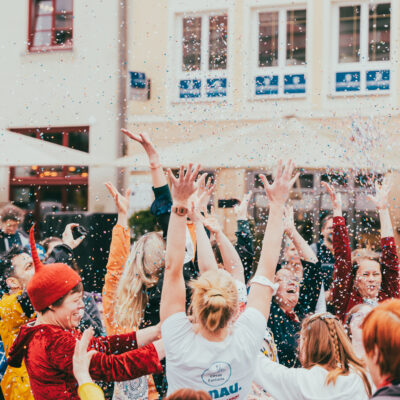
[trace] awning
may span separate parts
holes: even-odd
[[[4,130],[0,130],[0,167],[41,165],[42,166],[64,165],[79,166],[93,166],[104,165],[100,163],[90,154],[63,146],[29,137],[25,135]]]
[[[236,128],[221,135],[214,134],[203,138],[188,142],[172,144],[159,149],[162,166],[175,168],[180,165],[192,162],[201,164],[203,169],[230,168],[270,168],[276,165],[277,160],[291,158],[297,167],[313,169],[347,169],[383,171],[390,169],[400,170],[400,160],[398,156],[400,149],[399,141],[384,135],[377,138],[374,134],[354,132],[350,119],[346,122],[340,121],[332,127],[332,121],[312,120],[300,120],[296,118],[291,119],[269,122],[262,122],[241,128]],[[117,159],[114,165],[140,171],[148,169],[148,162],[145,153],[136,154]]]

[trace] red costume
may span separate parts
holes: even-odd
[[[335,262],[332,287],[333,304],[336,314],[341,320],[345,319],[347,313],[357,304],[363,303],[363,299],[354,286],[355,274],[353,270],[349,240],[347,229],[345,225],[345,221],[343,217],[333,217],[334,226],[333,243]],[[399,262],[395,243],[393,237],[381,238],[382,255],[380,260],[382,275],[382,279],[381,288],[378,295],[378,301],[380,302],[390,298],[396,298],[400,297],[400,289]]]
[[[24,358],[35,400],[46,400],[79,399],[77,391],[77,383],[73,375],[73,366],[72,361],[76,342],[81,336],[81,332],[75,329],[68,331],[56,325],[44,324],[37,325],[33,322],[23,326],[10,350],[7,362],[12,367],[20,367]],[[125,334],[92,339],[89,346],[97,350],[91,360],[89,371],[92,379],[109,382],[130,380],[145,375],[163,372],[154,344],[150,344],[138,349],[136,341],[136,332]],[[64,264],[43,265],[40,261],[36,249],[32,228],[30,234],[32,256],[35,267],[35,273],[28,285],[27,290],[32,303],[37,311],[42,311],[56,301],[67,294],[80,281],[80,277],[71,268]]]
[[[72,359],[77,339],[82,335],[78,330],[68,331],[54,325],[36,325],[32,323],[23,326],[9,353],[8,364],[14,367],[19,367],[24,357],[30,380],[32,392],[36,400],[44,400],[79,399],[77,392],[77,383],[73,375]],[[154,344],[150,344],[137,349],[136,332],[92,339],[90,346],[97,350],[91,360],[89,372],[93,379],[108,382],[130,380],[144,375],[163,372]]]

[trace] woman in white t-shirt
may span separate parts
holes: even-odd
[[[294,166],[290,160],[285,166],[279,160],[275,182],[271,186],[264,175],[262,178],[269,201],[270,211],[257,273],[252,281],[246,309],[234,323],[232,322],[238,307],[238,292],[234,279],[224,270],[213,270],[206,272],[193,282],[192,309],[197,326],[196,332],[185,313],[185,289],[182,270],[184,262],[185,228],[190,198],[196,190],[196,179],[200,166],[194,168],[190,163],[185,175],[183,166],[177,180],[169,170],[172,187],[173,206],[168,229],[166,263],[162,294],[160,314],[162,325],[162,336],[166,353],[166,372],[170,393],[178,389],[187,387],[208,392],[212,398],[227,399],[245,399],[250,389],[254,374],[258,354],[264,337],[271,299],[275,285],[272,283],[279,255],[283,230],[283,212],[285,203],[296,178],[292,178]]]
[[[356,355],[340,321],[330,313],[321,313],[307,317],[303,322],[300,334],[300,343],[299,350],[300,360],[303,368],[288,368],[272,361],[265,357],[259,357],[254,381],[275,398],[281,400],[290,400],[294,399],[303,400],[367,400],[371,394],[371,387],[363,362]]]

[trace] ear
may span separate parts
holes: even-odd
[[[370,358],[371,358],[371,359],[375,365],[378,365],[379,357],[380,359],[380,354],[377,346],[375,346]]]
[[[10,277],[6,279],[6,283],[8,287],[12,290],[21,290],[22,288],[22,286],[17,278],[13,277]]]

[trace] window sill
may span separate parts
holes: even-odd
[[[267,95],[251,96],[248,100],[251,102],[265,101],[274,100],[305,100],[307,97],[307,93],[302,93],[300,94],[285,94]]]
[[[59,45],[61,46],[52,46],[32,47],[28,48],[24,54],[28,55],[33,54],[35,54],[52,53],[61,51],[62,52],[66,51],[69,52],[73,51],[73,45],[63,46]]]
[[[374,91],[362,91],[358,92],[356,91],[333,93],[328,94],[328,98],[334,99],[337,98],[357,97],[361,97],[382,96],[388,96],[392,94],[392,90],[387,90],[381,91],[378,90]]]
[[[212,98],[188,98],[176,99],[171,101],[171,104],[178,105],[184,104],[185,105],[202,104],[225,103],[225,105],[227,105],[231,104],[230,99],[226,97],[214,97]]]

